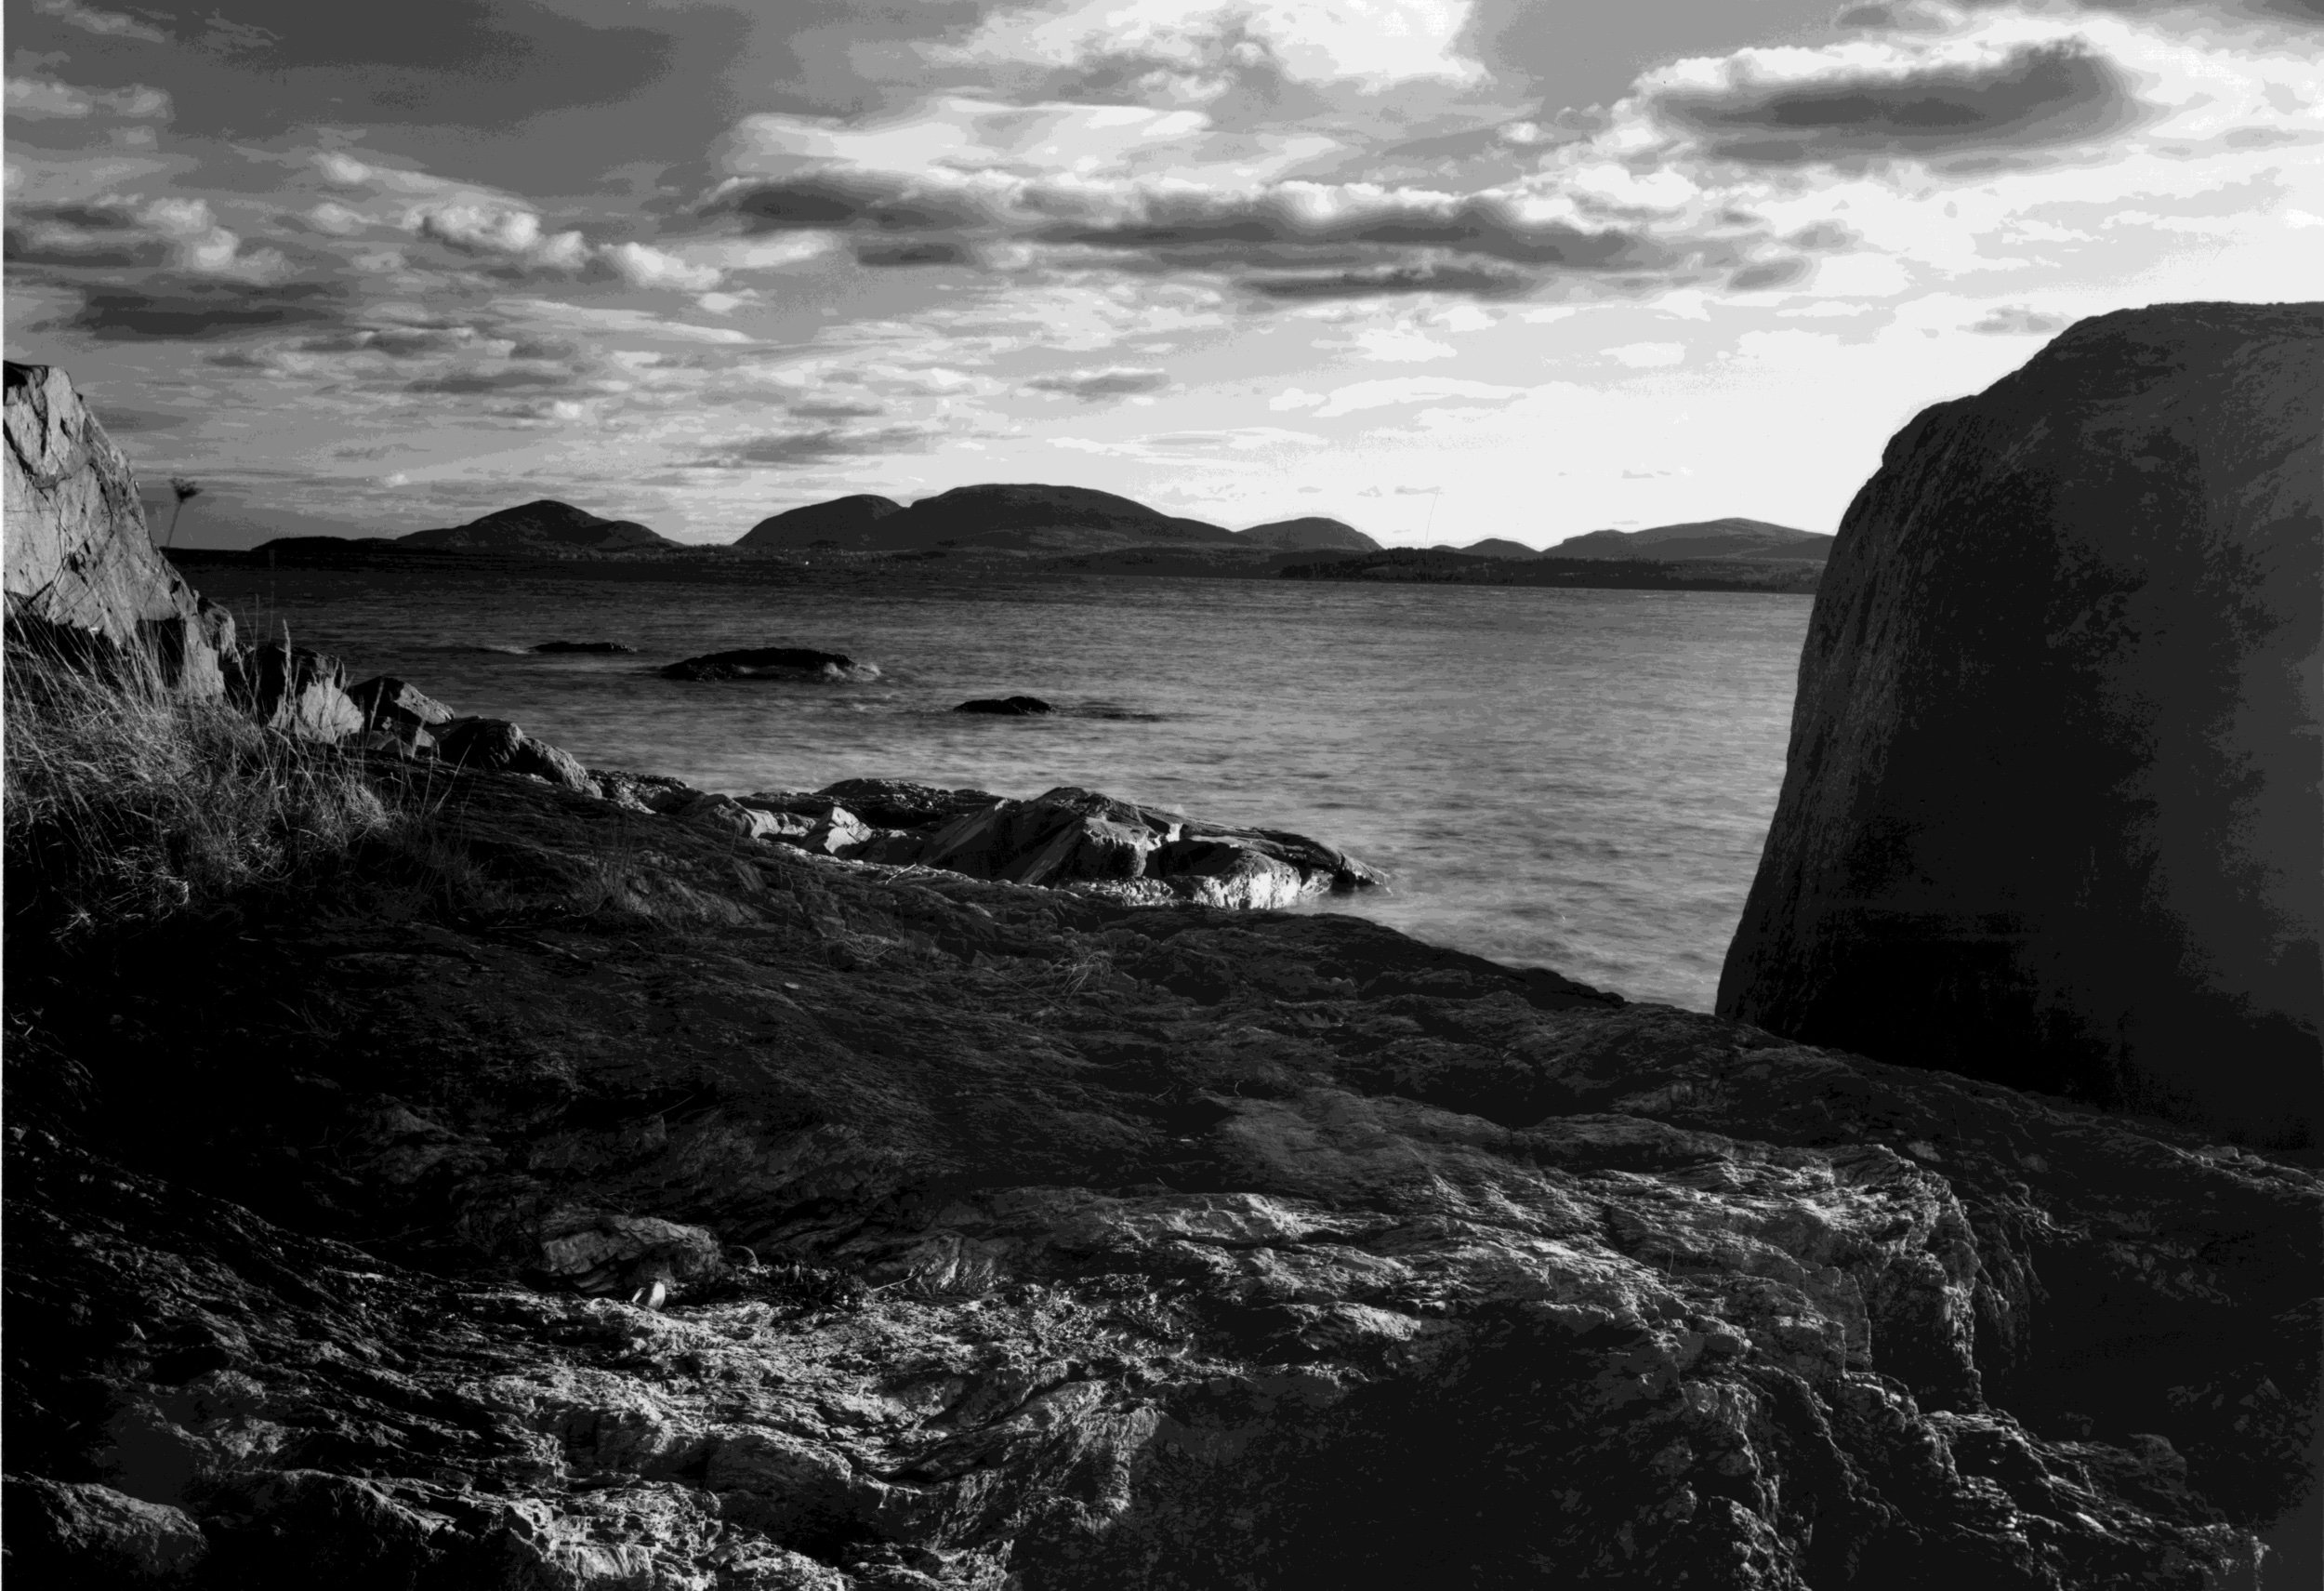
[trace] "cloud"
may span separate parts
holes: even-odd
[[[1279,410],[1313,407],[1318,419],[1327,419],[1355,412],[1393,405],[1413,405],[1457,400],[1500,402],[1524,397],[1529,389],[1459,378],[1432,377],[1412,377],[1355,383],[1334,391],[1328,396],[1301,392],[1295,389],[1272,401],[1269,407]]]
[[[99,36],[132,39],[154,43],[167,43],[169,35],[159,29],[125,14],[98,9],[80,4],[77,0],[33,0],[33,9]]]
[[[1437,339],[1412,326],[1376,326],[1364,329],[1340,346],[1352,347],[1365,361],[1389,363],[1419,363],[1457,356],[1459,351],[1452,345]]]
[[[205,340],[277,328],[343,322],[350,306],[341,292],[327,284],[295,283],[273,285],[188,283],[144,289],[127,286],[91,291],[64,325],[98,340],[121,341],[157,338]]]
[[[24,119],[84,119],[99,113],[127,119],[152,120],[166,119],[171,113],[171,98],[162,90],[138,84],[119,90],[89,90],[47,78],[10,75],[6,82],[7,113]]]
[[[909,423],[852,430],[838,426],[820,426],[767,433],[726,444],[694,461],[693,469],[743,470],[783,467],[846,457],[923,451],[944,435],[944,427]]]
[[[1484,77],[1483,67],[1461,47],[1473,13],[1469,0],[1221,0],[1208,6],[1175,0],[1054,0],[1050,4],[1007,7],[960,42],[923,47],[937,63],[984,66],[1017,64],[1083,73],[1103,68],[1186,99],[1213,99],[1236,78],[1267,74],[1305,83],[1348,82],[1375,89],[1425,78],[1469,84]]]
[[[407,229],[466,254],[504,259],[533,268],[569,272],[580,270],[588,260],[590,249],[577,230],[552,233],[545,232],[540,216],[527,209],[490,201],[464,198],[414,210],[404,219]]]
[[[1022,384],[1028,391],[1075,398],[1086,403],[1159,391],[1171,384],[1167,373],[1157,368],[1114,366],[1102,368],[1077,369],[1034,377]]]
[[[715,267],[693,264],[680,257],[637,242],[624,242],[601,248],[598,256],[618,277],[632,286],[646,288],[666,288],[690,292],[705,292],[717,286],[722,279],[722,272]]]
[[[84,204],[15,206],[7,229],[7,254],[11,264],[145,271],[166,267],[197,278],[232,280],[257,285],[279,283],[294,272],[291,264],[278,250],[259,249],[245,254],[240,235],[218,224],[206,202],[197,199],[142,200],[109,195]]]
[[[2002,307],[1994,310],[1964,328],[1970,332],[1987,335],[2044,335],[2060,330],[2070,322],[2069,316],[2039,312],[2022,307]]]
[[[1712,157],[1751,165],[1856,164],[1879,158],[1920,158],[2058,146],[2094,140],[2130,126],[2142,112],[2123,73],[2084,39],[2068,38],[1995,45],[1978,42],[1928,50],[1861,46],[1831,50],[1744,50],[1718,60],[1684,62],[1641,80],[1651,113]]]
[[[1649,341],[1604,349],[1603,356],[1634,368],[1648,368],[1673,365],[1683,362],[1687,354],[1685,345],[1678,342]]]

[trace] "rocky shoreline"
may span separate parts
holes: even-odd
[[[2260,1535],[2312,1492],[2324,1177],[2291,1158],[1954,1073],[1895,1065],[1419,943],[1359,917],[1267,908],[1372,882],[1361,865],[1299,835],[1207,827],[1076,789],[1022,801],[885,780],[733,798],[582,763],[521,731],[283,644],[238,645],[121,514],[101,430],[64,411],[60,378],[10,373],[9,438],[33,416],[89,466],[9,471],[11,638],[77,623],[99,653],[174,636],[170,679],[376,790],[391,820],[336,853],[172,912],[50,935],[12,870],[7,959],[7,1567],[40,1585],[685,1591],[1026,1591],[1403,1585],[2014,1588],[2271,1586]],[[25,524],[49,525],[56,557],[20,579]]]

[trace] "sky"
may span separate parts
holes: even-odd
[[[7,356],[64,367],[128,454],[165,524],[171,475],[201,484],[177,534],[184,545],[246,546],[278,534],[402,535],[548,496],[692,543],[727,542],[774,511],[860,491],[907,501],[980,481],[1095,486],[1229,527],[1325,514],[1395,545],[1505,537],[1538,546],[1587,532],[1737,515],[1827,532],[1911,414],[1988,385],[2079,317],[2159,301],[2317,298],[2324,270],[2324,0],[425,0],[356,8],[280,0],[126,5],[7,0]]]

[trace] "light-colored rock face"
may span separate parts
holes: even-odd
[[[6,365],[5,582],[10,621],[28,630],[50,626],[67,643],[98,639],[118,649],[140,642],[152,652],[171,683],[191,696],[215,696],[223,691],[218,655],[232,644],[232,621],[223,611],[203,603],[152,546],[133,472],[60,369],[12,364]]]
[[[2324,988],[2317,947],[2324,807],[2318,799],[2319,434],[2324,419],[2324,307],[2212,304],[2134,311],[2082,323],[1985,394],[1931,408],[1897,435],[1846,517],[1805,642],[1787,778],[1765,855],[1723,978],[1719,1010],[1797,1038],[2214,1124],[2278,1145],[2313,1142],[2324,1077],[2317,1041]]]

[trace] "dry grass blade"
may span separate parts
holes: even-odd
[[[58,931],[150,918],[289,874],[306,861],[340,853],[395,820],[353,759],[254,723],[222,703],[189,701],[171,691],[150,658],[137,652],[71,663],[10,634],[6,654],[5,829],[9,887],[53,908]]]

